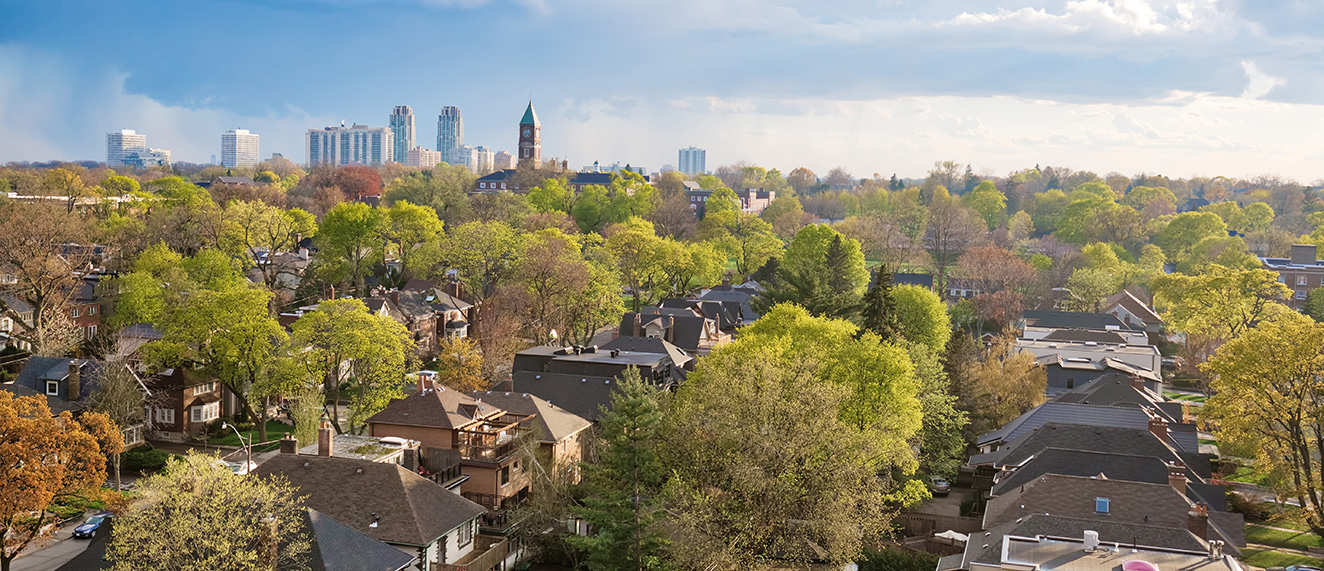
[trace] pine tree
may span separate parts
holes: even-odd
[[[884,339],[894,339],[897,335],[898,327],[896,303],[891,294],[892,286],[892,273],[883,266],[874,272],[871,286],[864,295],[861,311],[861,324],[864,330],[872,331]]]
[[[656,455],[662,414],[658,389],[642,380],[634,367],[626,371],[612,399],[612,408],[600,418],[601,435],[598,462],[583,465],[584,504],[573,511],[595,530],[591,536],[574,536],[567,539],[584,552],[586,567],[592,571],[644,570],[661,568],[665,541],[653,524],[660,507],[660,494],[665,472]]]
[[[891,177],[889,185],[890,190],[896,191],[904,189],[904,184],[898,178],[895,173]]]

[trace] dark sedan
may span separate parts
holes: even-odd
[[[108,513],[103,512],[92,516],[84,523],[76,527],[73,532],[73,538],[90,538],[94,537],[103,524],[107,524],[112,516]]]

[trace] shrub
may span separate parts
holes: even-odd
[[[1241,513],[1247,520],[1264,521],[1268,516],[1267,510],[1260,504],[1237,492],[1227,490],[1226,495],[1228,510],[1232,512]]]
[[[899,548],[889,548],[878,551],[868,550],[858,565],[860,571],[932,571],[937,565],[939,557],[927,553],[911,551]]]
[[[148,445],[143,445],[121,453],[121,467],[125,470],[141,472],[154,472],[163,469],[171,455],[167,452],[155,449]]]

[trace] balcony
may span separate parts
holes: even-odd
[[[489,571],[503,568],[505,560],[509,554],[509,543],[505,538],[480,534],[474,538],[474,547],[472,551],[452,564],[440,564],[435,567],[443,571]]]
[[[496,419],[487,421],[474,428],[457,430],[455,448],[459,451],[461,458],[468,460],[479,460],[497,462],[516,452],[524,442],[524,437],[531,432],[525,422],[533,417],[525,415],[506,414]]]

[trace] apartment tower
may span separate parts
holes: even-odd
[[[244,129],[232,129],[221,134],[221,167],[248,167],[255,166],[260,161],[259,142],[259,136]]]
[[[392,156],[395,161],[405,161],[409,150],[415,148],[415,119],[411,107],[407,105],[399,105],[394,107],[389,120],[389,127],[392,133],[393,143]]]
[[[447,106],[442,109],[438,121],[436,150],[441,153],[442,160],[448,163],[455,164],[460,162],[457,156],[457,151],[463,144],[464,138],[463,119],[459,108],[454,106]]]

